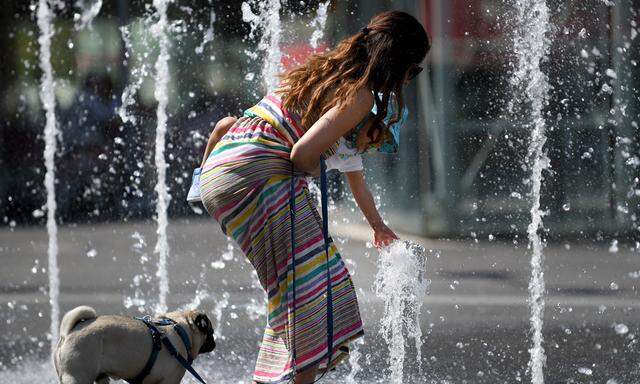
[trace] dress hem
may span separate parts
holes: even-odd
[[[333,347],[332,362],[329,371],[333,370],[339,364],[349,355],[350,351],[347,345],[364,336],[364,331],[361,330],[346,339],[337,346]],[[283,384],[291,382],[293,378],[291,370],[291,368],[284,376],[273,381],[256,380],[256,377],[252,378],[253,382],[260,384]],[[303,372],[317,364],[319,365],[322,360],[327,358],[327,353],[325,353],[317,359],[308,362],[305,366],[298,369],[298,373]],[[326,367],[318,367],[318,375],[325,374]],[[342,351],[340,350],[346,346],[347,346],[347,351]]]

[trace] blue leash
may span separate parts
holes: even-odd
[[[324,155],[320,159],[321,174],[320,179],[322,213],[322,230],[323,234],[326,259],[327,301],[327,340],[328,352],[326,369],[322,374],[314,383],[322,379],[330,369],[333,351],[333,308],[331,275],[329,263],[329,246],[328,223],[328,197],[327,186],[326,165]],[[296,358],[295,339],[295,334],[296,320],[295,313],[296,287],[295,266],[296,262],[295,255],[295,213],[296,208],[295,199],[295,182],[294,167],[292,163],[291,173],[290,198],[290,206],[292,258],[293,291],[292,295],[293,303],[293,337],[290,337],[292,348],[292,359],[294,376],[296,371],[295,362]]]

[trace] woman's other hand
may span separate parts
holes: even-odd
[[[345,172],[351,190],[358,206],[361,210],[374,232],[374,245],[379,248],[389,244],[398,238],[396,234],[384,224],[383,220],[376,207],[373,197],[366,184],[363,171]]]
[[[399,239],[397,235],[384,223],[380,222],[380,223],[373,226],[372,227],[374,231],[374,246],[377,248],[385,247],[389,245],[394,241]]]
[[[364,153],[374,141],[376,141],[382,129],[378,121],[378,128],[374,131],[373,136],[373,140],[370,139],[367,134],[372,125],[374,121],[373,118],[369,118],[368,120],[360,130],[356,138],[356,148],[359,153]]]
[[[321,167],[319,163],[318,166],[314,169],[306,172],[309,176],[316,177],[320,177],[321,175]]]
[[[203,168],[207,159],[212,151],[216,145],[220,140],[236,122],[237,118],[233,116],[229,116],[222,119],[217,122],[214,128],[209,137],[208,141],[202,161],[200,167]]]

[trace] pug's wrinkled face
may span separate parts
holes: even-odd
[[[202,312],[193,312],[193,322],[196,327],[202,334],[205,338],[205,340],[198,352],[199,354],[208,353],[214,350],[215,346],[216,346],[213,333],[214,333],[213,327],[211,322],[206,314]]]

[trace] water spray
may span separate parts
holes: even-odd
[[[527,230],[531,252],[531,276],[529,286],[530,326],[532,337],[532,345],[529,351],[530,355],[528,366],[533,384],[544,384],[544,367],[546,360],[542,335],[545,302],[545,283],[543,270],[544,256],[543,251],[544,245],[539,233],[543,228],[542,218],[544,214],[540,205],[542,178],[542,173],[551,166],[544,150],[546,139],[546,122],[543,115],[543,110],[548,98],[549,88],[548,79],[542,70],[541,65],[546,60],[549,49],[547,34],[550,28],[549,10],[544,0],[516,0],[515,4],[517,25],[517,30],[513,47],[517,60],[511,82],[516,91],[515,100],[519,103],[526,103],[530,105],[530,122],[531,130],[528,157],[531,168],[531,221]]]
[[[154,95],[158,102],[157,111],[157,121],[155,143],[155,162],[157,177],[155,189],[157,196],[156,210],[157,232],[158,237],[155,250],[159,258],[157,275],[159,279],[159,299],[157,311],[161,313],[167,311],[167,298],[169,291],[169,285],[167,267],[167,261],[169,250],[167,234],[168,218],[167,210],[170,199],[167,189],[166,178],[167,163],[165,157],[165,144],[168,118],[166,109],[168,104],[168,87],[170,79],[169,68],[169,40],[167,34],[168,23],[167,16],[167,8],[170,0],[154,0],[153,4],[158,16],[158,22],[151,27],[159,42],[159,54],[155,65],[156,73],[155,78],[156,86]]]
[[[248,38],[252,38],[257,30],[263,30],[258,45],[257,50],[262,51],[265,56],[263,62],[262,75],[267,91],[271,91],[275,89],[279,82],[278,76],[281,71],[281,63],[282,55],[280,47],[280,43],[282,30],[280,18],[280,11],[281,7],[280,0],[264,0],[257,2],[258,14],[252,12],[249,2],[243,2],[241,7],[243,21],[249,23],[251,29]]]
[[[384,300],[384,311],[381,321],[380,333],[389,347],[389,364],[391,372],[390,382],[394,384],[401,384],[405,382],[404,367],[408,339],[413,339],[416,352],[416,358],[418,365],[418,370],[421,371],[421,348],[423,344],[422,333],[419,322],[422,307],[428,286],[428,281],[426,275],[426,267],[427,257],[425,249],[420,245],[407,241],[397,241],[381,250],[378,268],[375,283],[375,294]]]
[[[49,300],[51,308],[51,319],[50,324],[51,346],[52,354],[55,349],[59,335],[60,310],[59,305],[59,295],[60,287],[58,257],[58,226],[55,218],[56,210],[55,175],[55,156],[57,149],[57,137],[60,133],[56,125],[55,104],[55,88],[51,58],[51,43],[54,32],[53,20],[55,16],[52,9],[54,5],[47,0],[39,0],[37,8],[37,23],[41,33],[38,39],[40,49],[39,53],[40,67],[43,73],[40,88],[40,97],[45,111],[46,121],[44,131],[45,146],[44,153],[44,161],[46,170],[44,182],[47,196],[46,203],[47,214],[48,252]]]

